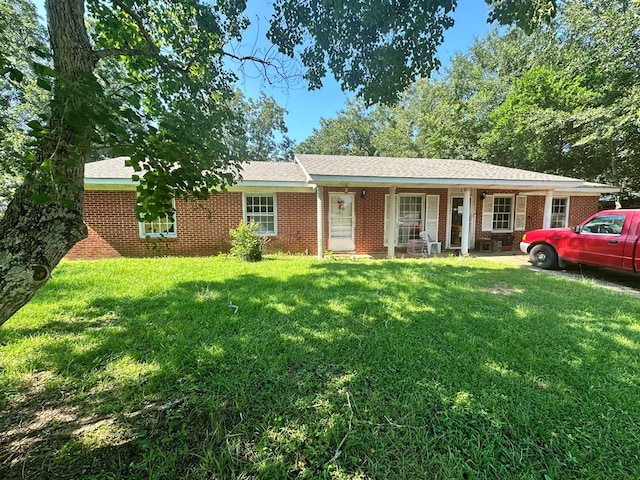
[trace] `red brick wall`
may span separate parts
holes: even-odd
[[[574,226],[587,217],[598,211],[598,196],[585,197],[579,196],[569,197],[569,206],[568,227]],[[543,219],[544,213],[545,195],[531,195],[527,197],[527,207],[526,230],[530,230],[543,228]]]
[[[84,216],[88,229],[89,234],[87,238],[76,244],[67,255],[68,259],[89,258],[105,258],[132,255],[127,249],[128,244],[136,240],[138,233],[138,226],[133,213],[136,196],[135,192],[89,191],[84,194]]]
[[[242,193],[236,192],[214,196],[207,200],[194,203],[181,200],[176,200],[176,238],[161,239],[156,243],[139,237],[139,227],[134,213],[136,193],[127,191],[86,191],[84,201],[85,221],[89,229],[89,236],[74,246],[66,257],[70,259],[87,259],[117,257],[139,257],[173,255],[182,256],[207,256],[229,251],[230,245],[229,230],[236,227],[242,219]],[[277,193],[277,236],[271,238],[266,251],[280,251],[316,253],[316,193]]]
[[[365,188],[365,198],[361,198],[361,189],[356,189],[355,196],[355,233],[356,253],[369,253],[382,252],[386,249],[383,244],[384,238],[384,230],[385,196],[388,192],[388,188]],[[327,207],[325,211],[325,229],[326,237],[328,240],[328,199],[324,202]],[[327,239],[325,245],[329,245]],[[340,191],[334,189],[330,191]]]
[[[599,196],[594,197],[571,197],[569,201],[569,213],[568,226],[571,227],[575,226],[587,217],[599,211]]]
[[[230,247],[229,230],[237,226],[242,219],[242,193],[236,192],[214,196],[208,200],[195,203],[176,200],[176,238],[162,239],[155,244],[139,237],[139,228],[134,212],[136,193],[131,191],[86,191],[84,200],[85,218],[89,231],[88,238],[78,243],[66,257],[70,259],[88,259],[124,256],[137,257],[170,255],[203,256],[227,252]],[[279,192],[277,196],[277,236],[271,238],[265,249],[270,252],[279,251],[317,255],[316,228],[316,193]],[[384,219],[385,198],[389,188],[366,188],[365,198],[361,198],[361,188],[351,188],[350,192],[354,194],[355,232],[356,253],[371,253],[384,252]],[[439,240],[445,243],[448,214],[448,189],[398,189],[396,193],[410,193],[439,195]],[[573,225],[598,210],[598,196],[590,197],[571,197],[570,202],[569,224]],[[526,230],[541,228],[544,206],[544,195],[527,196],[527,209]],[[325,222],[324,250],[328,249],[329,222],[329,192],[344,193],[344,187],[324,188]],[[482,202],[478,198],[476,212],[476,238],[486,236],[488,232],[481,232]],[[486,190],[487,194],[504,193],[518,193],[511,190]],[[520,241],[523,232],[514,232],[514,246]]]
[[[283,252],[317,254],[317,248],[316,235],[317,223],[316,193],[277,193],[277,237],[272,237],[264,249],[268,252],[279,251]]]

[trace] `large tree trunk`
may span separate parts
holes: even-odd
[[[9,205],[0,225],[0,326],[31,299],[37,290],[47,282],[53,269],[76,242],[86,236],[86,228],[83,222],[83,190],[84,160],[90,145],[90,136],[94,126],[78,120],[83,110],[91,107],[91,95],[82,87],[92,79],[96,61],[86,30],[84,20],[84,0],[46,0],[46,6],[55,73],[51,120],[48,124],[50,131],[41,141],[35,164]]]

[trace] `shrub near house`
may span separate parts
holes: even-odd
[[[262,250],[269,238],[260,236],[256,233],[260,226],[255,221],[245,225],[242,221],[237,228],[229,230],[232,240],[230,254],[248,261],[260,261],[262,258]]]

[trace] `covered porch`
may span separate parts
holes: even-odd
[[[527,199],[534,196],[537,204],[543,203],[541,215],[541,223],[534,228],[550,228],[554,217],[554,198],[564,193],[552,190],[496,190],[494,186],[486,185],[475,188],[420,186],[409,188],[402,186],[381,187],[377,186],[330,186],[316,185],[317,245],[318,257],[323,258],[324,252],[345,253],[384,252],[388,258],[415,253],[415,248],[423,248],[431,253],[444,250],[457,252],[465,256],[471,251],[494,252],[497,244],[504,248],[519,241],[519,235],[527,229]],[[371,248],[371,236],[377,236],[376,248]],[[504,222],[503,228],[496,228],[496,221]]]
[[[477,240],[503,238],[505,242],[516,242],[525,230],[568,225],[572,212],[579,212],[579,217],[596,211],[598,194],[612,190],[612,186],[590,183],[579,179],[510,168],[469,160],[338,156],[298,154],[296,161],[306,176],[307,184],[316,190],[317,256],[322,257],[325,251],[363,253],[386,251],[388,258],[394,258],[399,248],[406,248],[410,240],[416,240],[423,231],[432,242],[439,242],[444,250],[458,250],[463,256],[475,249]]]

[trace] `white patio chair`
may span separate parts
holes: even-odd
[[[426,242],[427,252],[430,256],[432,252],[432,247],[434,247],[435,245],[436,253],[441,253],[441,242],[436,240],[426,231],[423,231],[418,234],[422,240]]]

